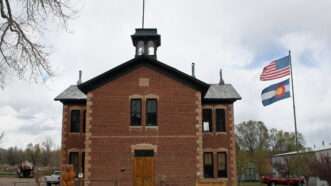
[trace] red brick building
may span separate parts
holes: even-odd
[[[241,98],[234,88],[229,84],[224,84],[221,76],[219,84],[209,84],[199,80],[192,75],[188,75],[157,60],[157,49],[160,45],[161,41],[156,29],[137,29],[135,34],[131,36],[133,43],[136,48],[136,54],[134,58],[86,82],[71,86],[54,99],[63,102],[63,119],[61,164],[73,164],[76,171],[84,174],[84,185],[94,186],[111,185],[118,183],[122,186],[155,186],[160,185],[183,186],[225,185],[230,186],[236,185],[235,140],[233,118],[234,114],[233,103]]]

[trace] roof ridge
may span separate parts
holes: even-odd
[[[135,66],[141,64],[147,64],[155,66],[166,71],[167,71],[173,75],[186,80],[196,87],[200,89],[207,89],[210,85],[201,80],[193,77],[169,65],[151,57],[145,56],[138,56],[111,69],[82,83],[78,86],[84,93],[88,92],[100,86],[101,85],[114,79],[122,73],[127,70],[128,67]]]

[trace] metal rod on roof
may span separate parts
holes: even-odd
[[[143,0],[143,7],[142,20],[142,28],[144,28],[145,16],[145,0]]]
[[[77,83],[78,85],[82,83],[82,70],[79,70],[79,77]]]
[[[192,66],[192,77],[195,77],[195,63],[193,61]]]
[[[219,83],[220,85],[224,85],[224,82],[222,69],[220,69],[220,78]]]

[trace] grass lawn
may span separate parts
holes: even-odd
[[[263,184],[259,182],[242,182],[239,184],[238,182],[238,186],[266,186],[266,184]]]
[[[14,172],[0,172],[0,177],[16,177],[16,173]]]

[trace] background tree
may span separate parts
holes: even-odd
[[[236,125],[236,141],[238,150],[237,155],[237,160],[240,162],[237,164],[237,168],[240,172],[239,175],[245,172],[247,168],[255,170],[256,176],[268,175],[272,173],[271,164],[269,160],[270,154],[268,150],[269,148],[269,135],[268,130],[264,123],[260,121],[247,121]]]
[[[247,152],[245,151],[240,150],[239,146],[238,145],[237,143],[236,148],[236,158],[237,172],[238,176],[242,175],[246,172],[245,171],[248,167],[250,160]]]
[[[0,134],[0,145],[4,137],[4,132],[3,132],[1,133]]]
[[[246,150],[251,153],[254,153],[256,150],[261,149],[267,149],[269,145],[269,135],[268,130],[262,121],[247,121],[247,122],[243,122],[237,125],[236,128],[236,137],[238,145],[241,150]]]
[[[39,144],[36,144],[34,145],[30,143],[30,145],[29,143],[26,149],[26,156],[27,160],[33,163],[33,165],[38,166],[39,166],[43,163],[41,163],[42,152],[41,148]]]
[[[50,21],[62,24],[65,28],[68,20],[74,13],[70,7],[71,0],[0,0],[0,81],[0,85],[3,85],[5,74],[9,71],[13,71],[20,77],[24,77],[28,74],[34,78],[41,77],[38,75],[51,75],[51,69],[48,60],[48,52],[42,40],[43,34],[46,30],[47,24],[46,26],[47,21]]]
[[[286,152],[294,151],[296,150],[295,139],[295,132],[288,132],[281,130],[273,129],[269,130],[262,121],[247,121],[236,125],[236,140],[238,148],[237,153],[238,168],[242,173],[249,166],[255,165],[255,168],[259,176],[268,175],[272,175],[272,164],[271,159],[273,155]],[[297,168],[298,163],[302,163],[309,160],[304,157],[300,158],[292,159],[288,162],[280,164],[275,163],[275,168],[279,170],[282,175],[286,176],[291,173],[298,175],[309,175],[309,172],[304,172],[308,169],[306,165]],[[299,146],[299,150],[304,150],[304,140],[302,134],[299,134],[298,137]]]
[[[299,150],[304,150],[304,139],[302,134],[300,133],[298,133],[298,150],[296,147],[295,136],[295,132],[287,132],[282,130],[272,129],[271,129],[269,133],[269,144],[273,154],[278,153],[282,153],[294,151]]]
[[[312,170],[313,175],[318,177],[323,180],[326,180],[330,186],[331,184],[331,155],[329,154],[324,154],[322,155],[321,155],[313,161],[310,165],[310,167]]]
[[[22,161],[24,159],[24,155],[22,151],[16,147],[10,147],[7,151],[6,156],[6,160],[7,164],[12,165],[12,166],[16,165]]]
[[[274,169],[283,177],[295,177],[304,176],[307,181],[309,177],[313,175],[312,169],[310,168],[311,164],[311,163],[315,161],[315,156],[313,152],[308,151],[302,152],[298,154],[291,154],[278,157],[277,156],[278,161],[274,162],[273,165]]]
[[[47,137],[43,143],[42,144],[42,145],[44,149],[44,151],[42,159],[42,164],[45,166],[50,166],[52,158],[52,148],[54,144],[52,139],[53,138]]]

